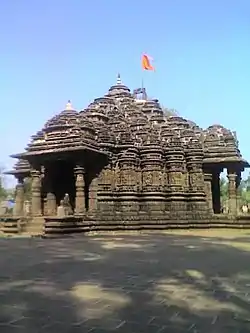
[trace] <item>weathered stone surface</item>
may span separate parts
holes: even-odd
[[[77,112],[69,101],[63,111],[49,120],[39,132],[33,137],[24,154],[14,155],[20,159],[15,168],[11,173],[20,178],[30,174],[32,178],[32,212],[34,216],[56,214],[56,208],[67,192],[70,199],[70,212],[65,215],[73,214],[96,221],[101,220],[106,221],[163,220],[195,220],[209,219],[215,214],[221,213],[219,174],[226,167],[229,171],[229,210],[231,217],[236,215],[239,210],[239,199],[237,202],[237,190],[240,180],[240,172],[249,165],[242,157],[238,148],[238,142],[235,134],[219,125],[214,125],[205,130],[201,129],[194,123],[179,116],[167,117],[157,100],[148,99],[145,89],[137,89],[133,95],[118,76],[117,83],[111,87],[106,95],[96,99],[84,110]],[[20,189],[17,193],[17,202],[20,202]],[[145,99],[136,98],[141,92]]]
[[[66,214],[65,208],[62,201],[61,203],[57,208],[57,217],[60,218],[65,217],[66,215]]]

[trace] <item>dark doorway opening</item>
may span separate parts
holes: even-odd
[[[57,206],[58,204],[59,206],[61,199],[62,201],[66,193],[68,194],[70,199],[70,203],[73,209],[75,208],[75,196],[76,190],[75,185],[74,166],[76,166],[72,162],[64,160],[57,160],[59,161],[54,161],[50,166],[49,175],[50,173],[52,189],[56,197]]]
[[[221,200],[220,183],[220,178],[218,173],[216,172],[217,173],[213,173],[212,182],[212,194],[213,208],[214,214],[220,214],[221,212]]]

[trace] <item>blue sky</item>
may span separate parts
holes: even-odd
[[[0,23],[0,85],[1,107],[0,137],[1,143],[0,164],[6,168],[12,167],[13,161],[7,155],[23,151],[31,135],[41,128],[46,120],[62,110],[69,98],[77,109],[82,109],[96,97],[101,97],[116,80],[116,75],[120,71],[123,82],[133,89],[140,86],[142,78],[150,96],[157,98],[166,106],[176,108],[183,117],[191,119],[203,127],[218,123],[237,131],[242,153],[246,159],[250,160],[249,140],[250,136],[249,116],[250,106],[249,80],[250,76],[250,0],[202,0],[153,0],[128,0],[124,1],[110,0],[45,0],[41,1],[23,0],[0,1],[1,18]],[[154,57],[155,73],[150,72],[142,73],[140,65],[140,56],[144,51]]]

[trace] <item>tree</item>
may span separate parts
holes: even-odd
[[[226,179],[222,177],[220,180],[220,192],[222,204],[225,204],[227,202],[228,198],[228,183]]]
[[[242,189],[250,192],[250,173],[249,173],[246,179],[241,181],[241,183]]]
[[[243,204],[247,204],[250,203],[250,172],[246,179],[242,180],[241,183],[240,187],[241,189],[241,194],[242,202]]]
[[[3,168],[0,168],[0,200],[2,200],[6,199],[7,195],[8,195],[7,191],[4,186],[4,181]]]

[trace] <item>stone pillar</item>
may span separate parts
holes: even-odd
[[[46,200],[47,198],[46,205],[47,215],[50,216],[55,216],[57,213],[57,209],[56,198],[55,194],[50,191],[47,194]]]
[[[31,206],[32,216],[41,216],[41,173],[39,170],[33,169],[31,172],[32,179],[31,192]]]
[[[216,170],[212,173],[212,196],[213,208],[214,214],[220,214],[221,212],[221,205],[220,188],[220,171]]]
[[[207,200],[209,213],[213,213],[213,205],[212,188],[212,173],[207,171],[205,171],[204,176],[205,185],[205,189]]]
[[[84,168],[81,166],[76,166],[74,172],[75,170],[75,185],[76,189],[75,206],[75,214],[78,215],[84,214],[86,212],[85,201],[85,182],[84,178],[85,172]]]
[[[96,213],[97,209],[97,201],[98,183],[98,175],[94,175],[94,176],[91,181],[89,187],[89,203],[88,210],[90,214]]]
[[[236,182],[237,174],[235,171],[228,169],[228,176],[227,174],[228,180],[228,189],[229,207],[229,214],[236,215],[237,211],[237,199]]]
[[[15,204],[13,212],[14,217],[15,216],[23,216],[24,214],[24,179],[22,178],[18,178],[18,182],[16,186]]]
[[[241,206],[242,208],[241,192],[240,183],[241,185],[241,171],[239,171],[238,173],[237,171],[236,184],[236,188],[237,204],[237,214],[240,214],[242,211]]]

